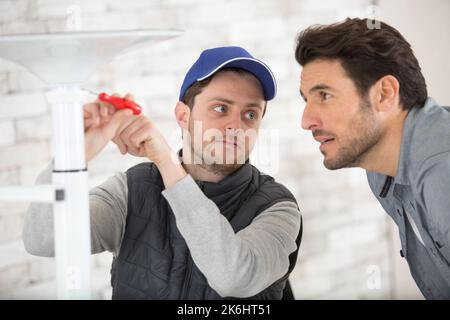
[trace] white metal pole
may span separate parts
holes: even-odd
[[[59,299],[91,299],[91,293],[90,279],[91,261],[90,224],[88,188],[88,178],[85,157],[83,114],[82,109],[86,94],[76,85],[60,85],[46,93],[49,103],[52,108],[53,130],[53,147],[54,153],[53,184],[58,188],[64,190],[64,201],[58,201],[54,203],[55,255],[57,268],[57,286]]]

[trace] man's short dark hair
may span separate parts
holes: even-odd
[[[361,97],[366,97],[370,87],[383,76],[392,75],[397,79],[400,85],[399,93],[401,106],[405,111],[415,107],[422,107],[427,99],[427,87],[418,62],[410,45],[396,29],[380,21],[380,28],[369,28],[369,25],[373,25],[372,20],[354,18],[354,19],[347,18],[345,21],[329,25],[317,25],[309,27],[298,35],[295,56],[298,63],[303,66],[317,59],[338,60],[347,74],[354,82]]]

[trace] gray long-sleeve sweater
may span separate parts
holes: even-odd
[[[205,196],[191,176],[187,175],[173,187],[162,192],[171,207],[176,219],[176,223],[190,250],[194,262],[208,280],[208,284],[222,296],[250,297],[265,289],[287,272],[289,265],[288,256],[296,250],[296,239],[300,226],[300,213],[295,203],[287,201],[278,203],[267,209],[255,218],[250,225],[237,233],[233,231],[232,227],[213,202]],[[93,254],[108,251],[118,255],[126,223],[128,190],[126,173],[118,173],[109,178],[102,184],[91,189],[89,195],[91,232],[91,245]],[[26,213],[23,231],[23,239],[26,250],[33,255],[50,257],[54,256],[53,216],[52,204],[32,203]],[[51,183],[51,166],[49,166],[38,176],[37,183]]]

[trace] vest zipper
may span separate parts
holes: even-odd
[[[192,271],[192,258],[189,251],[189,253],[187,267],[187,269],[184,284],[183,282],[183,287],[181,297],[182,299],[186,300],[188,299],[190,286]]]

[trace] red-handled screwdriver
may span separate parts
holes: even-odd
[[[127,100],[123,98],[112,96],[107,94],[103,92],[99,94],[96,93],[89,90],[86,90],[97,96],[100,101],[108,103],[112,105],[117,109],[121,109],[128,108],[132,110],[134,115],[140,115],[142,111],[142,107],[135,103],[135,102]]]

